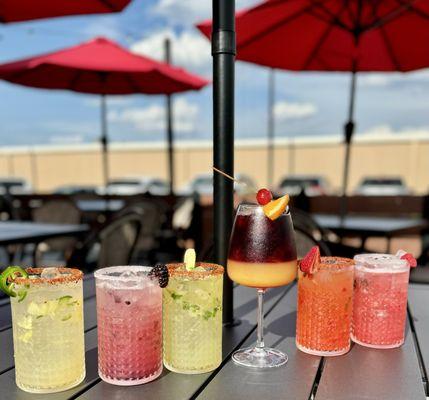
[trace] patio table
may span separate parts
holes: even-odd
[[[376,350],[354,345],[349,353],[343,356],[331,358],[313,356],[302,353],[295,346],[296,284],[268,291],[265,309],[267,333],[265,339],[267,345],[274,346],[289,354],[289,361],[284,367],[268,370],[258,371],[237,366],[230,359],[231,353],[244,345],[249,345],[255,341],[256,298],[254,289],[238,286],[234,289],[235,311],[242,321],[240,325],[230,328],[224,328],[223,355],[224,359],[220,367],[214,372],[196,375],[183,375],[170,372],[166,368],[158,379],[145,385],[126,387],[109,385],[100,380],[97,373],[97,329],[93,280],[87,278],[84,284],[85,298],[85,327],[87,376],[84,382],[76,388],[60,393],[42,396],[46,400],[83,399],[87,400],[134,399],[245,399],[282,399],[307,400],[313,398],[317,400],[347,400],[364,399],[385,400],[398,399],[415,400],[426,399],[427,381],[426,369],[429,364],[429,337],[426,333],[429,328],[429,315],[425,309],[429,299],[429,286],[410,285],[409,314],[405,343],[401,348],[389,350]],[[36,400],[42,397],[26,393],[15,387],[13,362],[12,333],[10,327],[0,328],[0,399],[5,400]],[[0,309],[1,314],[8,305],[4,304]]]
[[[98,213],[98,214],[106,212],[112,213],[116,212],[120,210],[124,207],[125,203],[123,200],[78,200],[76,203],[77,207],[84,213]]]
[[[38,243],[44,240],[58,237],[71,236],[78,236],[87,233],[89,230],[89,226],[76,224],[54,224],[18,221],[5,221],[0,223],[0,246],[3,246],[13,244]]]
[[[406,235],[417,234],[429,226],[428,220],[418,218],[396,218],[365,216],[348,216],[342,217],[334,215],[320,214],[313,214],[312,216],[321,228],[330,230],[342,237],[349,236],[358,236],[361,240],[361,248],[364,248],[366,240],[370,237],[383,237],[388,239],[387,251],[390,252],[390,244],[391,238]]]

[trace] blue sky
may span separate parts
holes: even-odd
[[[7,61],[71,46],[101,35],[117,41],[135,51],[157,58],[162,57],[162,42],[167,35],[173,44],[173,62],[207,77],[211,75],[210,43],[193,27],[195,22],[210,17],[211,0],[134,0],[122,14],[82,16],[0,26],[0,61]],[[17,86],[0,82],[0,115],[1,121],[0,140],[3,145],[25,145],[94,142],[99,138],[99,99],[95,96],[78,94],[64,91],[50,91]],[[277,136],[339,135],[346,117],[350,76],[346,74],[287,73],[278,71],[276,75],[276,132]],[[357,131],[361,134],[377,134],[382,131],[393,135],[405,130],[429,130],[428,114],[429,106],[429,71],[408,74],[372,74],[359,76],[356,111]],[[164,140],[164,98],[160,96],[134,96],[109,97],[109,135],[113,141],[135,141]],[[236,86],[236,138],[259,138],[266,136],[268,69],[238,62]],[[211,110],[211,86],[199,92],[175,96],[175,115],[176,137],[180,139],[209,139],[212,133]],[[238,7],[256,4],[255,0],[237,0]]]

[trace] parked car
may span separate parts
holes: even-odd
[[[292,196],[298,195],[303,191],[308,196],[312,196],[325,195],[330,193],[329,185],[327,181],[324,177],[316,175],[289,175],[281,181],[277,191],[280,194],[288,194]]]
[[[180,191],[181,194],[188,195],[193,193],[197,193],[201,195],[213,195],[213,175],[208,173],[200,174],[194,177],[194,179]],[[240,183],[234,182],[234,189],[237,194],[243,195],[249,192],[252,188],[256,188],[255,183],[252,178],[247,175],[240,173],[236,173],[235,177]]]
[[[65,186],[61,186],[55,189],[53,193],[55,194],[66,195],[71,195],[90,194],[97,194],[99,189],[95,186],[85,185],[67,185]]]
[[[407,187],[402,178],[396,177],[365,177],[361,182],[357,189],[356,188],[355,194],[359,195],[372,196],[387,196],[406,195],[410,194],[410,190]]]
[[[4,177],[0,179],[0,195],[9,194],[22,194],[31,193],[32,189],[31,185],[21,178],[12,178]]]
[[[146,177],[138,177],[136,178],[120,178],[109,181],[107,188],[107,194],[114,195],[131,195],[143,193],[149,193],[155,195],[165,195],[169,193],[169,186],[167,182],[163,180],[158,178]]]

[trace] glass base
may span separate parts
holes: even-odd
[[[280,351],[275,349],[269,348],[261,348],[254,347],[250,348],[241,349],[233,353],[232,359],[236,364],[247,367],[256,368],[269,368],[278,367],[286,364],[288,360],[288,356]]]
[[[117,379],[108,377],[104,375],[99,371],[99,375],[102,380],[107,383],[120,386],[131,386],[143,384],[150,382],[154,380],[161,375],[163,368],[161,367],[158,371],[151,375],[147,377],[139,379]]]
[[[334,351],[321,351],[308,348],[301,345],[297,342],[296,341],[296,345],[299,350],[308,354],[324,357],[338,356],[343,355],[349,352],[350,348],[350,345],[346,348]]]
[[[20,382],[16,381],[16,385],[22,390],[29,393],[42,394],[58,393],[61,392],[66,391],[77,386],[82,383],[85,378],[85,372],[83,372],[83,374],[74,382],[61,387],[44,388],[40,388],[28,386],[25,385]]]
[[[376,349],[391,349],[399,347],[403,345],[404,341],[403,339],[401,342],[390,344],[384,344],[386,345],[378,344],[372,344],[363,342],[357,339],[352,335],[351,336],[352,341],[362,346],[363,346]]]

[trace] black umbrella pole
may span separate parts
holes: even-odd
[[[234,171],[234,88],[235,36],[235,0],[213,0],[212,54],[213,58],[213,165],[228,174],[233,175]],[[233,182],[219,174],[215,172],[214,177],[214,256],[215,262],[226,267],[228,249],[233,220]],[[225,273],[224,281],[223,304],[223,322],[227,325],[234,325],[233,298],[233,289],[232,282]]]
[[[347,214],[348,203],[347,205],[347,194],[349,174],[350,161],[351,145],[355,125],[353,120],[354,114],[355,102],[356,74],[354,65],[351,78],[350,92],[349,107],[348,120],[344,127],[345,152],[344,165],[343,175],[342,190],[342,197],[340,207],[340,214],[342,218]]]
[[[108,150],[107,122],[107,118],[106,99],[105,95],[101,95],[101,139],[102,150],[103,176],[105,190],[107,195],[107,191],[109,176]]]
[[[275,73],[274,69],[269,69],[268,94],[268,113],[267,136],[268,141],[267,156],[267,184],[270,189],[273,189],[274,185],[274,142],[275,128],[274,124],[275,120],[274,112],[275,94]]]
[[[170,195],[174,195],[174,163],[173,142],[174,138],[173,129],[172,103],[172,96],[167,94],[166,101],[166,122],[167,134],[168,156],[168,167],[169,191]],[[170,65],[171,62],[171,48],[170,39],[167,38],[165,41],[165,62]]]

